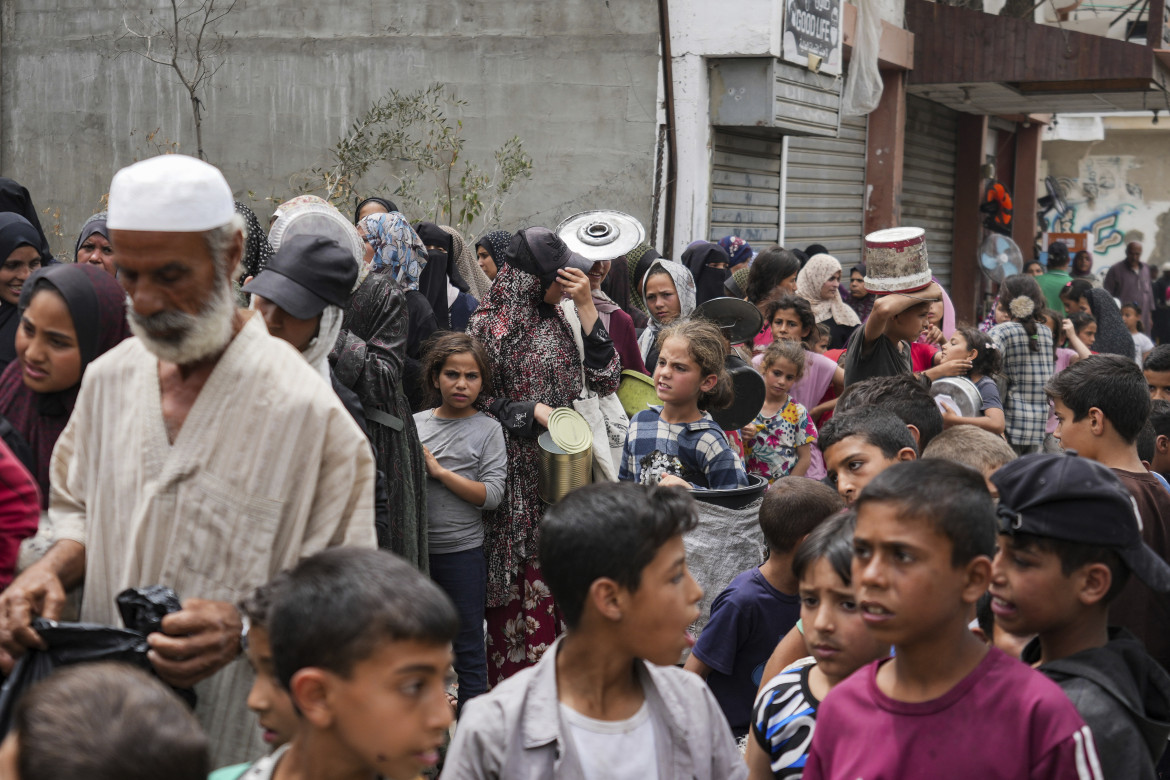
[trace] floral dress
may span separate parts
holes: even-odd
[[[770,483],[791,473],[798,460],[797,447],[816,442],[817,431],[804,406],[789,398],[785,406],[772,416],[765,416],[762,412],[756,416],[753,425],[758,429],[756,435],[744,442],[747,460],[746,467],[748,473],[766,477]]]
[[[536,401],[555,408],[568,406],[581,392],[582,363],[570,327],[560,309],[543,303],[544,291],[538,278],[515,267],[520,258],[502,266],[488,294],[469,322],[468,333],[483,342],[493,374],[494,387],[480,395],[476,406],[496,417],[504,428],[509,467],[504,496],[495,511],[484,512],[487,572],[487,642],[489,681],[492,685],[536,662],[563,630],[563,621],[544,579],[538,560],[539,529],[546,507],[538,495],[539,451],[536,438],[544,429],[533,419]],[[590,388],[603,396],[615,391],[620,380],[620,361],[600,320],[592,333],[585,336],[585,376]]]

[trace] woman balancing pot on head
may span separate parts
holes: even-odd
[[[488,678],[493,684],[536,662],[562,630],[562,620],[543,577],[537,556],[540,525],[546,506],[539,497],[539,451],[536,437],[544,430],[552,409],[569,406],[581,394],[582,374],[589,389],[603,396],[614,392],[620,380],[620,361],[593,305],[587,274],[593,264],[569,250],[553,231],[539,226],[518,232],[507,248],[507,261],[499,270],[491,289],[469,321],[468,334],[483,343],[494,378],[495,395],[481,394],[475,406],[494,415],[504,428],[508,470],[504,495],[494,512],[485,512],[485,552],[487,559]],[[558,303],[567,292],[577,306],[584,348],[583,362],[570,326]]]

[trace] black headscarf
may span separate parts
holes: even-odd
[[[482,246],[492,258],[499,271],[507,261],[507,253],[508,247],[513,237],[513,233],[503,230],[496,230],[488,233],[478,239],[475,245],[477,248]]]
[[[63,299],[68,310],[76,333],[83,374],[90,363],[131,335],[126,320],[125,293],[114,277],[97,265],[65,263],[47,266],[33,274],[24,284],[18,310],[27,308],[39,286],[51,286]],[[81,382],[54,393],[37,393],[24,385],[19,363],[13,362],[0,375],[0,412],[23,438],[31,450],[32,471],[41,489],[42,507],[48,507],[49,469],[52,451],[75,406]]]
[[[10,178],[0,177],[0,212],[8,212],[20,215],[33,227],[39,238],[37,243],[29,244],[40,249],[45,262],[52,256],[49,244],[40,224],[36,209],[26,188]]]
[[[359,202],[356,207],[353,221],[355,225],[360,221],[359,215],[363,207],[370,202],[381,204],[387,211],[387,213],[399,211],[399,209],[394,202],[380,197],[369,197]]]
[[[448,279],[452,285],[462,292],[468,292],[470,288],[469,284],[464,280],[451,256],[453,251],[453,240],[452,235],[434,223],[428,222],[420,222],[415,226],[415,230],[425,245],[439,247],[438,251],[428,249],[428,267],[439,264],[445,267]],[[423,276],[425,280],[428,271],[424,268]]]
[[[419,290],[426,298],[430,304],[440,329],[446,330],[450,329],[450,323],[447,299],[447,285],[450,261],[449,257],[450,237],[433,224],[423,222],[413,227],[424,244],[449,247],[447,250],[427,250],[428,261],[422,271],[419,280]],[[428,226],[443,236],[446,240],[439,240],[428,230],[424,230],[422,226]],[[424,232],[430,234],[434,240],[428,240]]]
[[[731,275],[729,268],[730,257],[724,248],[716,244],[702,242],[693,244],[683,252],[682,262],[690,271],[696,282],[696,303],[701,304],[711,299],[725,296],[724,283]],[[721,263],[726,266],[721,269],[709,267],[713,263]]]
[[[39,247],[43,237],[38,228],[22,216],[13,212],[0,213],[0,263],[7,259],[18,247],[25,246]],[[0,370],[15,359],[15,335],[20,319],[18,306],[4,301],[0,301]]]

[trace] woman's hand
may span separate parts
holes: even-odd
[[[691,484],[682,478],[672,474],[665,474],[660,479],[658,485],[660,487],[680,487],[686,489],[691,489]]]
[[[536,403],[533,414],[537,423],[546,428],[548,427],[549,418],[553,409],[552,407],[542,403]]]
[[[563,268],[558,271],[558,279],[565,293],[572,299],[579,309],[587,304],[591,304],[592,296],[588,275],[575,268]]]

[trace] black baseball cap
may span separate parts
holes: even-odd
[[[572,268],[588,273],[593,268],[593,262],[572,251],[554,231],[544,227],[533,227],[519,231],[518,235],[522,236],[532,255],[542,271]]]
[[[990,476],[1000,495],[997,516],[999,534],[1025,534],[1109,548],[1118,554],[1136,577],[1156,591],[1170,593],[1170,565],[1143,541],[1141,516],[1136,502],[1119,478],[1107,467],[1069,451],[1065,454],[1031,454],[1006,464]]]
[[[335,240],[327,237],[301,234],[287,237],[264,269],[254,279],[243,286],[242,291],[267,299],[297,319],[308,319],[318,316],[329,304],[344,308],[348,304],[351,291],[358,275],[358,259]]]

